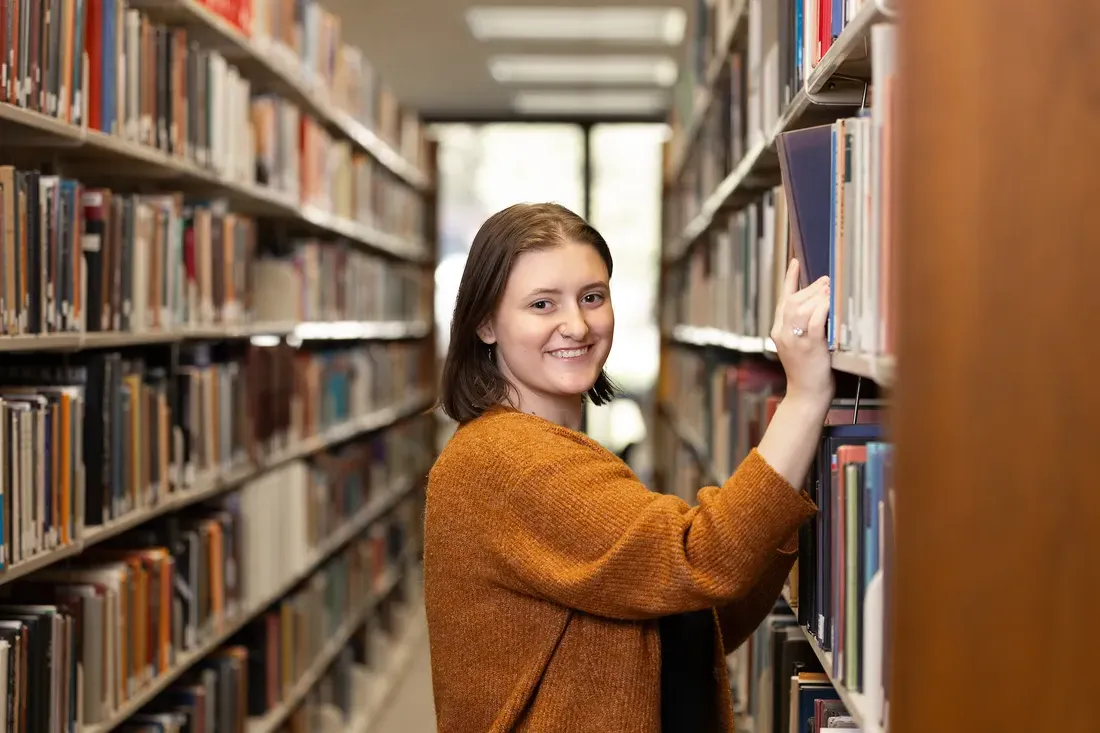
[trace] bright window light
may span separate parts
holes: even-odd
[[[663,110],[667,105],[667,96],[661,92],[641,91],[621,91],[580,90],[567,92],[559,91],[526,91],[517,93],[512,104],[517,111],[527,114],[585,114],[590,115],[627,114],[651,114]]]
[[[481,6],[468,9],[466,17],[472,33],[478,40],[583,40],[617,42],[659,43],[677,46],[683,40],[686,24],[686,14],[682,8],[662,7],[599,6],[579,7],[551,7]]]
[[[560,83],[625,84],[650,84],[668,87],[675,83],[677,75],[677,65],[672,59],[659,56],[629,55],[501,55],[492,57],[489,62],[489,68],[493,78],[502,83]]]

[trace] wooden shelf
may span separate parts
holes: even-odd
[[[106,733],[120,726],[149,703],[196,663],[224,644],[248,623],[316,572],[320,566],[372,523],[385,514],[403,495],[407,494],[415,482],[406,480],[391,487],[386,493],[374,499],[360,511],[357,516],[315,549],[313,556],[302,571],[289,578],[267,597],[247,610],[238,613],[222,625],[221,631],[204,642],[195,649],[180,655],[179,660],[173,668],[158,677],[118,709],[108,720],[98,724],[85,726],[82,733]]]
[[[159,517],[224,493],[279,466],[339,444],[357,435],[387,427],[422,410],[429,402],[429,398],[422,394],[393,407],[383,408],[342,425],[331,428],[320,435],[300,441],[292,446],[268,455],[257,464],[239,467],[199,479],[191,488],[172,494],[156,506],[131,512],[105,524],[87,527],[78,522],[76,540],[69,545],[45,552],[12,565],[0,573],[0,585],[12,582],[31,573],[80,554],[83,550]]]
[[[716,54],[707,67],[702,87],[699,91],[699,98],[694,105],[691,117],[683,128],[678,137],[678,143],[672,155],[672,161],[669,167],[671,172],[670,178],[674,179],[678,177],[701,129],[714,98],[714,90],[725,62],[747,21],[748,0],[737,0],[738,4],[732,14],[733,18],[727,31],[726,37],[719,42],[718,47],[721,53]]]
[[[869,0],[846,26],[786,108],[771,133],[751,146],[731,172],[704,201],[699,211],[665,252],[664,261],[671,262],[680,259],[712,224],[717,213],[750,200],[756,191],[777,184],[780,176],[775,150],[775,140],[780,133],[816,122],[815,108],[857,107],[859,104],[838,104],[815,98],[838,73],[866,74],[867,58],[856,58],[856,53],[864,48],[872,25],[892,16],[892,12],[881,4],[881,0]],[[862,67],[853,71],[852,66]]]

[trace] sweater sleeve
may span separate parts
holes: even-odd
[[[719,608],[718,614],[724,650],[727,654],[738,648],[760,624],[773,609],[798,554],[782,552],[775,559],[759,583],[745,596]]]
[[[797,547],[797,529],[816,509],[805,493],[796,491],[754,450],[721,488],[707,486],[698,493],[698,506],[690,507],[678,497],[650,492],[619,459],[593,446],[558,436],[552,445],[527,451],[524,470],[515,472],[496,503],[493,529],[500,584],[584,612],[615,619],[637,620],[720,606],[744,597],[760,582],[782,552]]]

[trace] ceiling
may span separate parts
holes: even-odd
[[[489,60],[493,54],[660,54],[681,65],[685,54],[683,40],[678,46],[600,42],[518,41],[481,41],[473,36],[464,14],[473,5],[542,6],[566,5],[556,0],[380,0],[325,0],[324,5],[341,17],[344,41],[359,47],[402,102],[417,109],[428,118],[514,118],[518,116],[571,116],[572,110],[555,114],[543,105],[541,113],[518,113],[512,102],[520,89],[569,90],[578,88],[579,84],[530,83],[518,84],[498,82],[489,71]],[[570,0],[568,6],[680,7],[688,14],[684,37],[690,39],[694,0],[605,0],[601,2]],[[659,84],[616,84],[613,88],[662,92]],[[638,108],[618,114],[606,113],[608,117],[653,116],[652,110],[643,116]],[[602,93],[596,103],[613,99],[613,95]]]

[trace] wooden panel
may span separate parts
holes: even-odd
[[[1100,205],[1097,193],[1100,149],[1100,5],[1093,0],[926,0],[904,4],[898,255],[899,314],[895,430],[897,443],[898,551],[892,729],[894,733],[1039,730],[1063,733],[1096,731],[1100,679],[1092,671],[1097,649],[1093,617],[1100,601],[1100,359],[1096,312],[1100,299]]]

